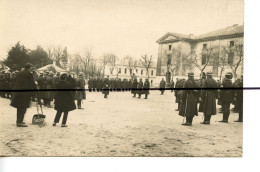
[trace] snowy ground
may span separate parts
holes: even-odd
[[[56,111],[53,109],[44,108],[44,114],[46,114],[46,125],[42,127],[30,124],[32,117],[36,112],[36,108],[34,102],[27,112],[25,117],[25,121],[29,126],[26,128],[19,128],[15,126],[16,116],[16,109],[9,106],[11,100],[0,98],[1,111],[0,114],[0,155],[3,156],[175,156],[173,157],[188,156],[227,157],[242,156],[243,140],[243,124],[232,122],[238,118],[238,113],[232,113],[228,124],[216,122],[222,119],[222,114],[218,114],[212,117],[211,125],[203,125],[199,123],[203,120],[202,114],[194,118],[193,126],[181,126],[183,120],[175,110],[176,108],[174,93],[166,90],[165,95],[160,95],[159,91],[150,91],[149,100],[133,98],[129,92],[110,92],[108,99],[104,99],[102,94],[97,92],[91,93],[87,92],[87,98],[83,103],[84,110],[75,110],[69,113],[67,124],[68,128],[61,128],[59,124],[54,128],[52,124]]]

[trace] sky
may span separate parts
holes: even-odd
[[[157,40],[168,32],[175,32],[185,34],[192,34],[196,35],[201,34],[230,26],[234,24],[244,24],[244,4],[243,0],[21,0],[0,0],[0,60],[6,59],[8,50],[19,41],[26,47],[30,49],[35,49],[38,44],[44,47],[53,46],[66,46],[69,54],[82,53],[85,48],[91,48],[95,57],[100,57],[102,54],[110,52],[114,53],[120,58],[129,55],[138,58],[145,54],[153,56],[155,61],[157,59],[158,47]]]

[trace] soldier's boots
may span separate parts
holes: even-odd
[[[143,99],[147,99],[147,94],[145,94],[145,98]]]

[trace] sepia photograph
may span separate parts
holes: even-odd
[[[0,0],[0,134],[0,157],[214,157],[243,157],[243,79],[244,69],[251,67],[244,65],[244,0],[96,0]]]

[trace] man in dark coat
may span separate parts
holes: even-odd
[[[31,64],[26,64],[24,70],[17,74],[13,88],[14,91],[12,100],[10,105],[16,108],[17,108],[17,119],[16,123],[17,127],[27,127],[27,125],[23,122],[25,113],[26,113],[26,109],[30,106],[31,97],[33,94],[33,90],[36,90],[36,85],[34,81],[33,75],[31,73]],[[27,90],[23,92],[17,90]],[[32,91],[27,91],[30,90]]]
[[[73,97],[74,98],[75,98],[76,90],[76,80],[74,74],[75,76],[74,72],[71,72],[68,76],[67,78],[66,76],[66,81],[69,82],[69,86],[70,85],[72,90],[71,93]]]
[[[183,105],[179,112],[179,115],[186,117],[186,122],[181,125],[191,126],[192,125],[193,117],[198,115],[197,106],[197,101],[199,85],[194,80],[194,73],[190,72],[192,73],[188,73],[188,79],[189,80],[185,81],[183,88],[187,88],[182,91],[182,96],[181,100]]]
[[[53,123],[53,127],[54,125],[55,127],[57,122],[58,124],[62,113],[64,113],[61,127],[67,127],[66,122],[67,122],[68,112],[76,109],[76,106],[74,100],[74,95],[72,95],[72,92],[68,91],[65,90],[67,89],[71,89],[74,87],[70,84],[72,83],[71,80],[67,80],[66,82],[67,73],[66,75],[65,73],[60,76],[60,81],[56,86],[57,90],[59,90],[55,96],[55,100],[54,105],[55,103],[54,109],[58,111],[57,112]],[[61,91],[64,90],[66,91]]]
[[[242,75],[238,84],[238,87],[236,88],[240,88],[236,90],[235,93],[235,100],[237,104],[238,108],[239,116],[238,120],[234,121],[235,122],[243,122],[243,77]]]
[[[137,92],[137,88],[138,84],[137,78],[133,78],[132,85],[131,92],[133,95],[133,97],[136,97]]]
[[[52,71],[51,72],[50,70],[49,75],[46,79],[46,86],[47,92],[46,90],[45,97],[47,102],[47,106],[48,108],[52,108],[51,103],[51,102],[54,98],[55,97],[55,93],[54,89],[56,88],[55,83],[55,81],[53,77],[54,75]]]
[[[162,79],[159,86],[159,90],[161,91],[161,95],[163,95],[165,90],[166,85],[166,81],[165,83],[164,78],[162,78]]]
[[[92,92],[93,84],[93,78],[89,78],[88,82],[88,86],[89,92]]]
[[[5,74],[6,78],[5,76],[5,86],[6,94],[6,98],[9,99],[11,98],[11,91],[10,93],[11,87],[10,88],[11,84],[11,74],[8,72],[6,73]]]
[[[176,90],[175,89],[175,94],[176,100],[174,101],[178,104],[178,108],[176,109],[175,110],[175,111],[179,111],[180,109],[181,99],[182,91],[184,90],[178,90],[180,89]],[[179,79],[177,78],[176,84],[175,88],[183,88],[184,84],[185,81],[183,79]]]
[[[200,98],[200,102],[204,104],[203,105],[204,121],[200,123],[202,124],[210,124],[210,122],[211,116],[216,114],[216,97],[218,93],[217,92],[217,83],[212,77],[212,72],[207,72],[207,79],[205,79],[205,80],[202,87]],[[212,90],[210,89],[207,88],[212,88]],[[207,89],[202,89],[205,88]]]
[[[138,96],[139,94],[138,98],[140,99],[142,94],[143,88],[143,82],[141,78],[140,77],[139,82],[137,88]]]
[[[234,97],[234,90],[230,89],[231,90],[225,89],[220,89],[220,98],[219,98],[222,104],[223,118],[220,122],[228,123],[228,119],[230,114],[230,105],[233,101]],[[222,88],[232,88],[233,85],[230,77],[231,77],[230,73],[227,73],[222,83]]]
[[[106,79],[104,79],[104,80],[102,88],[102,94],[104,94],[104,98],[107,98],[107,95],[109,95],[109,77],[108,75]]]
[[[143,99],[147,99],[148,97],[150,87],[150,83],[148,79],[145,79],[145,80],[143,88],[143,94],[145,94],[145,98]]]

